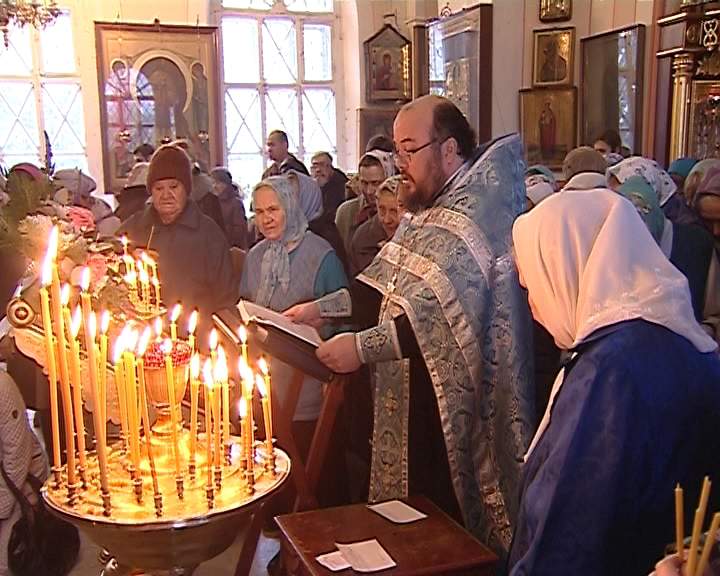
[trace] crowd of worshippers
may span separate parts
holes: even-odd
[[[567,154],[559,176],[543,165],[524,167],[519,139],[513,135],[479,145],[464,115],[449,101],[431,95],[405,105],[395,121],[393,138],[372,138],[350,179],[334,165],[330,153],[315,153],[309,169],[289,151],[287,135],[276,130],[267,137],[267,153],[272,163],[252,189],[252,219],[247,219],[242,194],[227,169],[201,167],[184,141],[140,151],[114,212],[93,194],[94,181],[76,170],[55,173],[59,194],[103,233],[128,236],[133,245],[157,251],[165,299],[200,309],[202,319],[245,298],[317,328],[324,339],[317,356],[335,372],[351,374],[319,492],[321,506],[423,493],[495,551],[509,574],[648,574],[674,538],[673,488],[680,482],[693,504],[705,474],[720,483],[720,361],[716,347],[720,337],[720,159],[677,159],[666,170],[651,159],[628,155],[612,132]],[[303,458],[307,456],[322,405],[323,383],[305,376],[291,428]],[[293,369],[273,358],[271,367],[280,401],[285,399]],[[25,164],[14,168],[30,178],[43,177],[37,168]],[[720,510],[720,490],[715,486],[709,508]],[[694,516],[687,508],[685,534]]]

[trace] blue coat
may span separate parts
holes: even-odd
[[[674,542],[674,488],[678,481],[685,490],[685,535],[690,534],[693,515],[704,474],[720,484],[720,361],[716,353],[701,354],[686,340],[663,327],[636,319],[599,331],[593,339],[579,348],[578,354],[566,369],[565,381],[556,398],[549,425],[523,469],[519,518],[510,557],[510,575],[646,575],[663,555],[665,545]],[[720,491],[714,486],[708,510],[717,511]]]

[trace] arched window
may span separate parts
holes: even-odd
[[[333,27],[335,19],[332,0],[223,0],[222,27],[226,150],[228,166],[236,181],[246,190],[258,182],[268,162],[265,152],[265,142],[268,133],[275,129],[283,130],[288,136],[290,150],[309,166],[310,157],[317,151],[327,151],[335,156],[337,145],[336,103],[335,77],[333,62]]]

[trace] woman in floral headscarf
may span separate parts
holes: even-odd
[[[698,218],[688,209],[680,195],[676,194],[677,186],[669,174],[659,166],[656,161],[638,156],[633,156],[607,168],[607,177],[609,186],[615,190],[630,177],[638,175],[643,177],[655,190],[660,206],[667,217],[673,222],[685,224],[696,223]]]

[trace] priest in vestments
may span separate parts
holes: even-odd
[[[522,458],[532,433],[533,398],[530,315],[511,255],[511,225],[524,206],[522,146],[517,135],[505,137],[478,148],[466,118],[449,100],[429,95],[404,106],[394,122],[395,158],[403,178],[402,203],[413,213],[404,218],[394,236],[358,278],[380,304],[377,324],[357,333],[337,336],[321,345],[317,356],[336,372],[350,372],[367,363],[374,373],[374,417],[369,498],[374,501],[405,497],[410,493],[423,493],[464,523],[465,527],[503,556],[509,548],[516,511],[516,490]]]

